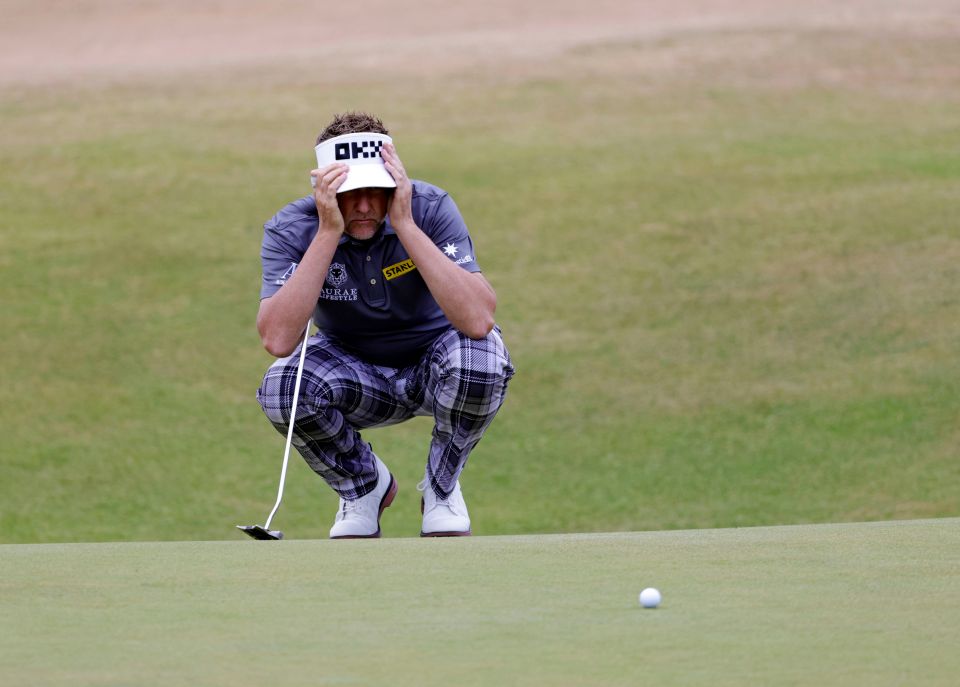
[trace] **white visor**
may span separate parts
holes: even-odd
[[[337,162],[349,164],[349,172],[346,180],[339,188],[337,193],[341,193],[359,188],[375,187],[386,188],[396,188],[396,183],[385,167],[380,152],[383,143],[392,143],[392,137],[382,134],[365,132],[341,135],[322,142],[315,147],[318,169]]]

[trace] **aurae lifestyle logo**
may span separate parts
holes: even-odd
[[[348,277],[345,265],[341,263],[334,262],[329,266],[326,282],[332,286],[336,287],[340,287],[346,282]]]
[[[365,159],[374,158],[379,156],[383,143],[382,141],[356,141],[339,143],[335,145],[335,160]]]
[[[330,285],[323,287],[319,296],[321,299],[333,301],[354,301],[358,300],[358,290],[355,288],[341,288],[348,280],[348,276],[346,267],[343,263],[333,262],[329,268],[326,283]]]

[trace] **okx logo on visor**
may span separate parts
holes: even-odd
[[[337,192],[341,193],[355,189],[370,187],[395,188],[396,184],[384,165],[380,152],[384,143],[392,143],[392,137],[383,134],[373,133],[354,133],[343,135],[326,140],[315,147],[318,169],[336,162],[344,162],[349,165],[349,172],[346,180]]]

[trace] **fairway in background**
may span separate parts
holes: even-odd
[[[240,538],[232,525],[263,521],[274,499],[283,445],[253,399],[268,362],[255,333],[261,224],[286,202],[307,192],[314,136],[334,111],[363,107],[384,116],[410,173],[450,190],[471,227],[480,263],[499,294],[498,317],[518,370],[504,409],[463,473],[464,490],[478,534],[659,529],[949,516],[958,514],[960,419],[960,131],[957,127],[960,43],[949,23],[922,35],[886,28],[710,30],[579,44],[555,59],[459,66],[431,76],[358,69],[351,77],[279,66],[107,85],[6,89],[0,105],[0,181],[4,383],[0,388],[0,542]],[[430,424],[418,421],[366,435],[399,478],[401,492],[383,522],[385,536],[415,536],[419,530],[419,494]],[[286,499],[274,524],[296,538],[324,537],[337,504],[333,494],[293,455]]]

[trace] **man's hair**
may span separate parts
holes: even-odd
[[[389,135],[388,131],[381,120],[373,115],[365,112],[356,112],[352,111],[335,115],[333,119],[317,138],[317,145],[328,139],[338,136],[351,133],[364,133],[368,132]]]

